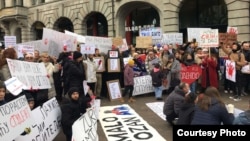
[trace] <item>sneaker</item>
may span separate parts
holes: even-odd
[[[241,95],[245,96],[249,95],[244,91],[242,91]]]
[[[226,90],[224,90],[224,93],[227,94],[229,92]]]
[[[228,98],[232,99],[235,99],[235,96],[231,96]]]
[[[231,90],[228,92],[231,94],[234,92]]]
[[[237,97],[239,98],[235,98],[234,101],[241,101],[241,98]]]

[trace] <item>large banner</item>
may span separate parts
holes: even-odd
[[[88,108],[90,109],[87,109],[86,113],[83,114],[79,119],[75,121],[72,127],[72,131],[73,133],[72,137],[72,141],[99,141],[99,138],[97,132],[97,118],[95,112],[96,111],[92,108]]]
[[[42,63],[38,63],[23,61],[8,59],[7,57],[8,68],[9,66],[10,72],[12,77],[15,77],[23,83],[27,88],[28,89],[46,89],[51,88],[51,85],[48,77],[47,76],[47,71],[44,64]]]
[[[85,36],[80,35],[76,33],[75,33],[65,30],[65,34],[73,36],[77,38],[77,42],[81,43],[85,43]]]
[[[1,141],[11,141],[21,134],[24,130],[25,128],[30,127],[33,122],[31,111],[26,98],[25,96],[22,96],[1,106],[0,107],[0,135]]]
[[[29,134],[23,135],[18,136],[15,140],[16,141],[51,141],[60,133],[61,127],[61,110],[56,98],[52,98],[46,102],[41,106],[37,107],[36,109],[32,110],[32,117],[34,120],[34,122],[31,127],[31,131]]]
[[[66,47],[66,51],[75,51],[76,49],[77,44],[77,40],[75,36],[65,34],[51,29],[43,28],[43,39],[42,37],[43,42],[48,42],[50,43],[48,51],[51,56],[59,56],[59,53],[65,50],[65,46]]]
[[[107,106],[103,107],[100,108],[100,119],[99,121],[108,141],[116,141],[120,140],[133,141],[167,141],[160,134],[141,117],[128,105],[126,104],[122,104],[124,105]]]
[[[96,45],[94,46],[100,50],[100,53],[104,53],[107,54],[109,49],[110,50],[111,50],[112,44],[112,38],[97,37],[91,36],[85,36],[85,44],[91,44]]]

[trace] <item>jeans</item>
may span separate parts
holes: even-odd
[[[162,90],[163,90],[162,86],[158,87],[154,87],[155,97],[158,98],[162,98]]]
[[[191,92],[195,94],[196,92],[196,84],[197,82],[195,80],[194,82],[190,84],[190,88]]]

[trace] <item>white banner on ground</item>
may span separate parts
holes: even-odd
[[[167,141],[160,134],[141,117],[128,105],[126,104],[122,104],[124,105],[109,106],[101,107],[100,110],[100,123],[108,141],[128,140],[135,141],[142,141],[140,140],[147,141]]]
[[[72,137],[72,141],[99,141],[99,138],[97,132],[97,120],[95,112],[93,108],[88,108],[86,112],[86,113],[83,114],[79,119],[75,121],[72,127],[72,131],[73,133]]]
[[[89,36],[85,36],[85,44],[94,44],[96,48],[98,48],[100,51],[100,53],[104,53],[107,54],[109,49],[110,50],[111,50],[112,44],[112,38],[99,37]]]
[[[22,96],[1,106],[0,107],[0,131],[0,135],[1,141],[11,141],[21,134],[22,132],[23,134],[24,129],[28,127],[31,127],[32,121],[33,123],[32,114],[26,98],[25,96]]]
[[[31,132],[30,133],[25,135],[21,135],[14,140],[17,141],[51,141],[60,133],[61,127],[61,110],[59,105],[55,97],[46,102],[41,106],[37,107],[36,109],[32,110],[32,116],[34,120],[34,122],[31,128]]]
[[[23,61],[8,59],[7,57],[8,68],[9,66],[10,72],[12,77],[15,77],[23,83],[26,87],[28,89],[32,88],[33,89],[46,89],[51,88],[51,85],[48,77],[47,76],[47,72],[44,64],[42,63],[38,63]]]
[[[45,28],[43,28],[43,36],[42,40],[45,42],[49,42],[50,43],[48,51],[49,55],[54,56],[59,56],[59,53],[63,51],[74,51],[76,50],[77,42],[77,41],[76,37],[59,32],[51,29]],[[66,44],[66,50],[65,49],[65,42]]]

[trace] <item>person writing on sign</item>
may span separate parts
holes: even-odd
[[[67,141],[71,141],[72,135],[72,126],[77,119],[83,114],[87,111],[86,110],[89,106],[87,103],[91,101],[91,99],[86,99],[87,97],[85,99],[81,99],[80,96],[80,91],[78,87],[71,87],[68,92],[69,97],[69,101],[68,103],[64,103],[61,107],[62,115],[61,123],[62,125],[63,133],[65,134]]]

